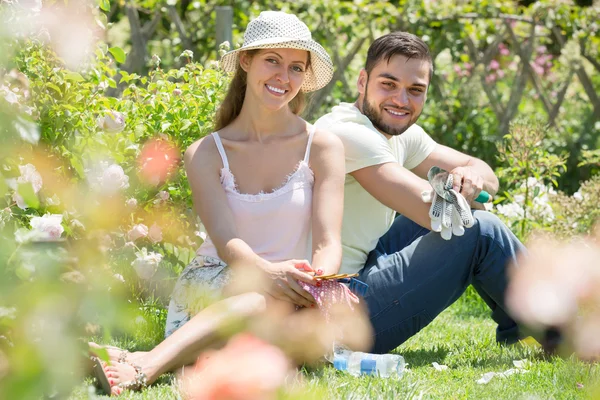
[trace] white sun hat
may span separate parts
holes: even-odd
[[[325,86],[331,79],[333,75],[333,63],[324,48],[312,39],[311,33],[307,26],[294,15],[278,11],[264,11],[255,19],[248,23],[244,36],[244,41],[241,48],[228,52],[222,57],[220,62],[223,69],[227,72],[234,72],[239,66],[239,52],[254,49],[277,48],[289,48],[310,51],[310,67],[306,70],[305,79],[300,89],[304,92],[315,91]]]

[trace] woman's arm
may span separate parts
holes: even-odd
[[[217,250],[219,258],[232,268],[252,268],[266,274],[272,281],[266,290],[270,294],[276,298],[308,307],[314,303],[312,296],[301,288],[295,281],[313,282],[313,277],[295,267],[307,262],[303,260],[292,260],[282,263],[271,263],[257,255],[246,242],[239,238],[232,212],[228,204],[225,192],[220,182],[220,171],[222,167],[222,161],[219,155],[212,137],[206,137],[192,144],[185,152],[184,161],[187,177],[191,187],[194,206],[208,233]]]
[[[344,148],[340,139],[332,133],[325,131],[316,131],[311,150],[310,162],[315,178],[312,206],[312,246],[313,250],[312,267],[315,271],[322,270],[324,274],[330,274],[337,273],[340,267],[342,254],[341,241],[341,233],[343,209],[343,202],[345,171]]]

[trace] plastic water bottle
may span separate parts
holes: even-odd
[[[383,355],[358,352],[352,352],[346,349],[336,349],[333,359],[333,364],[336,369],[346,371],[354,376],[365,375],[378,375],[382,377],[395,377],[399,378],[403,375],[405,368],[405,360],[401,355],[393,354],[383,354]]]

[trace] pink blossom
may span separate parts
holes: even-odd
[[[499,49],[500,54],[503,56],[508,56],[510,53],[509,49],[507,47],[504,43],[500,43],[498,47]]]
[[[489,67],[491,70],[495,70],[499,68],[500,65],[499,64],[497,60],[492,60],[489,65]]]
[[[495,81],[496,79],[496,74],[492,73],[492,74],[487,75],[485,79],[486,83],[491,83]]]
[[[55,241],[59,239],[64,231],[64,229],[62,226],[62,220],[63,216],[60,214],[47,214],[42,217],[36,217],[32,218],[30,224],[34,232],[42,234],[39,236],[43,239],[50,241]]]
[[[536,63],[530,63],[531,66],[535,73],[539,75],[543,75],[544,73],[544,69]]]
[[[462,71],[461,67],[458,65],[454,65],[453,70],[454,68],[454,72],[460,75]]]
[[[135,198],[131,198],[126,201],[126,206],[129,208],[134,208],[136,207],[138,203],[136,199]]]
[[[129,241],[136,241],[136,240],[147,236],[149,232],[147,226],[143,224],[137,224],[132,227],[132,229],[128,232],[127,236]]]
[[[148,235],[148,237],[154,244],[163,240],[162,231],[160,227],[160,226],[155,223],[149,228]]]
[[[468,63],[464,63],[464,67],[465,69],[470,71],[472,68],[473,67],[472,64],[467,62]]]
[[[280,349],[246,333],[234,336],[222,350],[213,352],[198,360],[192,377],[184,382],[184,390],[189,400],[248,400],[271,399],[277,398],[277,391],[283,386],[290,371],[290,364],[284,353]]]
[[[157,195],[160,200],[165,201],[169,200],[170,196],[169,192],[165,191],[160,191]]]
[[[504,70],[500,69],[496,72],[498,77],[498,78],[502,78],[506,75],[505,74]]]

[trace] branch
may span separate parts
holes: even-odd
[[[544,25],[537,23],[539,22],[531,18],[516,15],[508,14],[499,14],[496,16],[485,16],[480,14],[474,13],[468,13],[464,14],[460,14],[452,16],[432,19],[426,20],[427,23],[434,22],[453,21],[459,19],[469,19],[473,20],[478,19],[504,20],[523,22],[536,25]]]
[[[598,60],[586,53],[585,48],[585,41],[581,38],[580,43],[581,53],[583,57],[585,57],[594,67],[599,73],[600,71],[600,62],[598,62]]]
[[[588,97],[592,104],[594,112],[594,116],[598,119],[600,119],[600,99],[594,88],[593,84],[582,65],[575,71]],[[553,26],[552,30],[557,40],[561,46],[565,46],[565,40],[557,26]]]
[[[568,77],[563,86],[557,95],[557,100],[552,109],[549,115],[549,124],[554,126],[554,122],[560,110],[560,107],[563,101],[574,74],[575,73],[572,68],[569,73]]]
[[[501,104],[496,101],[496,97],[493,92],[491,87],[487,83],[483,75],[480,75],[481,84],[488,98],[491,107],[499,122],[505,113],[505,112]],[[467,37],[465,41],[467,45],[471,58],[477,66],[481,61],[477,55],[477,50],[471,38]]]
[[[337,81],[341,79],[347,68],[365,42],[368,37],[364,37],[358,40],[357,40],[352,48],[344,58],[338,65],[330,82],[322,89],[317,92],[312,98],[309,108],[305,114],[310,118],[315,111],[320,107],[327,95],[329,95]]]
[[[518,109],[527,82],[526,73],[533,52],[535,40],[535,25],[531,24],[531,31],[529,37],[529,42],[523,53],[521,70],[513,86],[505,113],[500,123],[499,133],[503,135],[508,132],[508,127],[510,122],[514,117]]]
[[[541,83],[538,76],[535,72],[531,66],[529,62],[524,64],[525,70],[531,78],[534,87],[541,99],[545,110],[549,116],[553,106],[543,91]],[[525,55],[523,50],[510,24],[506,23],[507,29],[509,33],[514,44],[514,46],[520,58],[524,59]]]
[[[167,9],[168,13],[176,28],[180,37],[185,50],[194,50],[192,42],[186,31],[185,27],[176,8],[172,5],[167,5]]]

